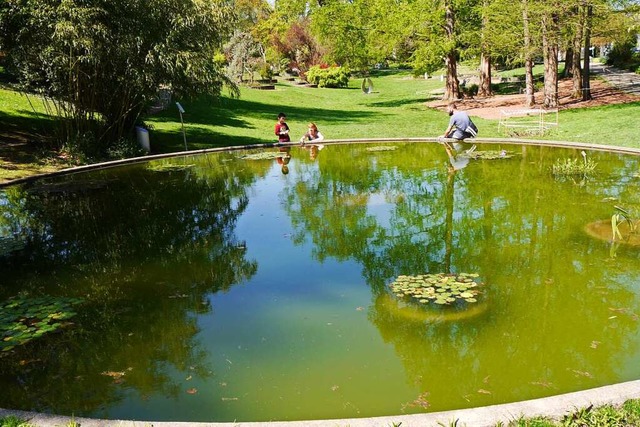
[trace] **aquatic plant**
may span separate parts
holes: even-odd
[[[83,302],[78,298],[69,298],[48,296],[32,297],[25,295],[19,295],[5,301],[0,307],[0,351],[5,352],[12,350],[16,346],[25,344],[70,324],[69,320],[77,314],[72,307]]]
[[[433,303],[439,305],[450,305],[457,302],[475,303],[479,300],[477,298],[481,292],[479,288],[484,284],[474,281],[480,275],[473,273],[466,273],[452,274],[438,273],[436,274],[427,274],[414,276],[400,275],[390,286],[393,293],[399,297],[423,304]]]
[[[582,161],[576,158],[558,159],[555,162],[552,167],[552,174],[555,176],[583,175],[587,175],[591,173],[595,170],[597,163],[587,158],[586,151],[581,151]]]
[[[0,418],[0,427],[31,427],[35,425],[28,422],[28,420],[12,415],[6,417]]]
[[[620,240],[624,239],[620,230],[620,224],[626,223],[628,227],[627,234],[638,234],[638,225],[640,224],[640,220],[630,211],[619,206],[613,206],[616,211],[611,218],[612,240],[615,241],[617,236]]]

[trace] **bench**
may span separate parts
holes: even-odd
[[[514,134],[541,135],[550,129],[558,126],[558,109],[551,109],[534,108],[530,109],[508,110],[502,110],[499,123],[498,130],[508,134]]]

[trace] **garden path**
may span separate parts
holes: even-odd
[[[615,69],[601,64],[591,64],[592,78],[590,82],[592,99],[588,101],[571,98],[572,86],[571,78],[560,80],[558,85],[560,110],[571,108],[581,108],[640,101],[640,75]],[[459,102],[459,108],[466,111],[472,116],[496,120],[500,119],[502,111],[520,110],[525,108],[525,94],[515,94],[513,95],[498,95],[487,97],[465,98]],[[426,106],[444,110],[448,102],[440,100],[427,102]],[[540,109],[543,99],[543,95],[541,91],[534,94],[536,107]]]

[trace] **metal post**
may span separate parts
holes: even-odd
[[[178,109],[180,116],[182,129],[185,151],[188,151],[187,143],[186,139],[186,135],[184,127],[183,114],[185,111],[179,102],[175,102]]]

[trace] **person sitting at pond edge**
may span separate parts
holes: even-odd
[[[274,132],[278,137],[278,142],[290,142],[289,128],[286,122],[286,115],[282,112],[278,114],[278,120],[275,126]]]
[[[456,103],[450,103],[447,108],[447,111],[450,117],[449,125],[443,136],[445,138],[451,138],[459,140],[463,140],[467,138],[474,138],[477,134],[477,128],[466,112],[457,110]]]
[[[324,140],[324,136],[322,134],[318,129],[315,123],[311,122],[308,126],[308,131],[300,138],[300,143],[303,144],[307,141],[316,143]]]

